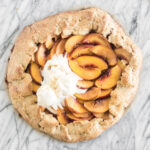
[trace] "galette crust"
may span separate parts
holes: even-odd
[[[133,99],[136,93],[138,87],[140,68],[141,68],[142,58],[140,50],[132,41],[119,25],[108,13],[103,10],[96,8],[89,8],[89,9],[74,11],[60,13],[53,16],[48,17],[40,21],[38,21],[29,26],[25,27],[18,37],[14,46],[13,51],[10,58],[8,66],[7,78],[10,98],[13,104],[16,109],[25,120],[33,127],[39,130],[48,134],[56,139],[68,142],[76,142],[80,141],[87,140],[94,138],[101,134],[102,132],[110,127],[120,119],[126,111]],[[104,120],[100,118],[98,119],[95,118],[90,121],[75,121],[66,125],[60,125],[56,118],[53,115],[40,112],[39,108],[37,104],[37,97],[32,94],[31,84],[32,80],[30,74],[24,73],[37,48],[37,43],[43,43],[52,38],[60,36],[64,38],[73,35],[83,35],[87,34],[93,30],[98,33],[100,33],[105,37],[107,37],[109,42],[113,43],[117,47],[122,47],[132,54],[132,56],[128,66],[125,69],[122,74],[121,79],[117,84],[117,86],[111,94],[111,98],[109,108],[110,114],[108,119]]]

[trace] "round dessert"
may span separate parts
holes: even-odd
[[[19,36],[13,48],[8,65],[7,78],[10,98],[14,107],[25,120],[35,128],[57,139],[68,142],[76,142],[91,139],[96,137],[115,123],[122,117],[133,100],[138,87],[139,76],[142,60],[140,49],[136,46],[123,30],[109,14],[103,10],[95,8],[90,8],[88,9],[61,13],[44,19],[24,28],[24,29]]]

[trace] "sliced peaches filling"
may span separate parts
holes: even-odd
[[[50,40],[42,44],[38,44],[38,48],[35,54],[35,59],[29,65],[27,72],[31,74],[32,80],[32,87],[33,93],[37,95],[38,102],[39,108],[42,112],[52,113],[58,120],[61,124],[65,125],[70,122],[77,121],[90,120],[94,118],[98,118],[107,119],[109,114],[109,102],[111,98],[111,93],[116,87],[117,83],[120,79],[122,72],[129,63],[131,58],[131,54],[121,47],[117,48],[113,45],[105,38],[101,34],[95,33],[91,33],[87,35],[77,35],[71,36],[68,38],[55,40]],[[44,95],[43,97],[40,95]]]

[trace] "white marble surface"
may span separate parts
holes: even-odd
[[[48,0],[11,0],[0,0],[0,150],[27,150],[64,150],[99,150],[150,150],[150,77],[150,0]],[[34,130],[21,118],[18,115],[13,108],[11,103],[8,97],[4,81],[6,68],[11,49],[17,36],[23,27],[45,17],[62,11],[86,7],[90,7],[92,6],[100,7],[111,13],[124,27],[126,31],[130,34],[132,38],[142,50],[144,59],[139,91],[131,108],[125,116],[114,126],[97,138],[93,140],[72,144],[60,142]]]

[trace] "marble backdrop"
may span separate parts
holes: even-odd
[[[31,150],[77,150],[150,150],[150,0],[17,0],[0,0],[0,150]],[[88,141],[72,144],[63,143],[56,140],[31,128],[22,118],[20,118],[14,109],[9,99],[7,92],[7,88],[5,84],[5,76],[7,64],[11,49],[14,43],[16,38],[23,27],[43,18],[62,11],[83,8],[90,7],[93,6],[100,7],[111,13],[122,25],[132,38],[142,50],[143,56],[144,58],[140,86],[138,93],[131,108],[125,116],[115,125],[103,133],[102,135],[95,139]]]

